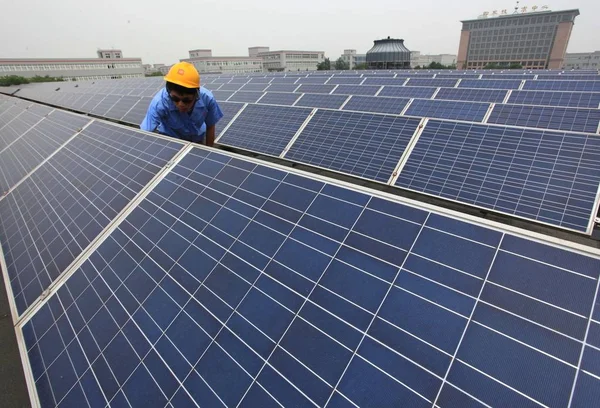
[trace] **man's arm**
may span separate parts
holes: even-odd
[[[211,125],[213,126],[208,126],[206,130],[205,142],[206,146],[212,147],[214,145],[215,135],[215,125]]]

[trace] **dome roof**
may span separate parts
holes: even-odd
[[[374,42],[374,46],[367,52],[366,57],[367,62],[403,63],[410,62],[410,51],[404,45],[404,39],[393,39],[389,37],[387,39],[375,40]]]

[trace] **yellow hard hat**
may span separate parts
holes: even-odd
[[[182,86],[186,88],[193,88],[195,89],[200,88],[200,76],[194,65],[187,62],[181,62],[173,65],[170,69],[168,73],[164,78],[166,81]]]

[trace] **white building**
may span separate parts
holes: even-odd
[[[249,47],[248,49],[248,53],[250,57],[258,57],[258,54],[261,53],[265,52],[269,52],[269,47],[261,46],[257,46],[253,47]]]
[[[299,71],[308,71],[317,70],[317,64],[318,64],[324,61],[324,51],[308,51],[286,50],[280,50],[278,51],[267,51],[258,53],[258,57],[262,58],[264,70],[268,72]]]
[[[593,51],[595,52],[581,53],[566,53],[562,69],[600,69],[600,51]]]
[[[361,64],[366,63],[366,54],[357,54],[356,49],[345,49],[341,57],[343,61],[347,63],[350,69],[354,69],[357,64]]]
[[[97,53],[98,58],[105,59],[118,59],[123,58],[123,54],[121,50],[117,49],[99,49],[98,48]]]
[[[415,68],[416,66],[425,67],[434,62],[439,63],[446,66],[452,65],[456,65],[457,55],[453,54],[443,54],[427,55],[423,55],[418,51],[411,51],[411,67]]]
[[[43,76],[58,77],[68,80],[86,80],[109,79],[144,77],[144,69],[141,58],[122,58],[122,54],[117,58],[112,58],[66,59],[0,59],[0,76],[5,76],[12,75],[26,77]]]
[[[213,56],[211,49],[198,49],[189,51],[189,58],[180,60],[182,61],[192,63],[200,73],[236,74],[245,73],[263,72],[263,66],[262,59],[258,57],[245,56],[235,57],[227,57]]]

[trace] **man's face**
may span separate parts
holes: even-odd
[[[170,98],[176,106],[181,113],[189,112],[191,109],[195,100],[196,99],[194,95],[185,94],[185,95],[181,94],[176,91],[172,90],[169,94]]]

